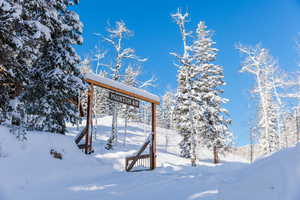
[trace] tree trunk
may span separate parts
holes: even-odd
[[[124,143],[123,143],[125,147],[126,143],[127,132],[127,128],[128,118],[126,115],[125,120],[125,129],[124,133],[125,131],[124,136]]]
[[[168,139],[168,133],[165,137],[165,150],[167,153],[168,149],[168,141],[169,137]]]
[[[215,165],[216,164],[219,163],[220,160],[219,159],[217,148],[215,145],[213,148],[214,160]]]
[[[111,136],[108,140],[105,148],[108,150],[112,149],[117,140],[117,104],[115,103],[113,103],[113,107],[112,120],[112,129]]]
[[[191,160],[191,166],[194,167],[196,166],[196,162],[197,158],[196,153],[196,146],[195,137],[193,137],[193,140],[191,145],[192,145]]]
[[[117,143],[118,139],[118,108],[116,108],[116,112],[115,123],[115,143]]]
[[[117,138],[117,111],[118,113],[117,109],[117,105],[118,104],[114,103],[113,108],[112,123],[112,143],[115,143]]]

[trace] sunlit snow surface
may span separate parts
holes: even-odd
[[[293,200],[299,200],[300,164],[300,147],[289,149],[250,165],[242,158],[232,155],[222,158],[222,163],[217,165],[211,163],[211,152],[202,149],[200,156],[201,160],[196,168],[190,167],[190,161],[178,156],[178,144],[180,137],[173,131],[158,128],[158,166],[156,170],[130,173],[124,171],[124,158],[135,153],[139,149],[150,130],[150,126],[137,123],[130,123],[126,143],[124,147],[124,133],[123,120],[119,118],[119,133],[118,144],[114,150],[108,152],[104,147],[110,131],[111,117],[106,117],[97,120],[97,137],[94,141],[95,154],[85,156],[74,144],[73,140],[78,131],[75,127],[69,127],[70,133],[66,136],[35,132],[28,134],[28,140],[22,144],[16,141],[6,128],[0,126],[0,200],[80,200],[84,199],[93,200],[151,200],[155,199],[160,200],[196,200],[200,199],[209,200],[264,200],[268,199]],[[63,153],[63,160],[53,159],[48,152],[53,148]],[[169,140],[167,150],[165,144],[167,136]]]

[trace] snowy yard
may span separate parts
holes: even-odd
[[[70,133],[69,136],[55,136],[51,134],[32,133],[27,136],[28,140],[21,145],[16,145],[15,139],[2,127],[1,141],[6,144],[11,144],[12,149],[8,146],[1,145],[3,158],[0,159],[1,164],[0,169],[2,178],[0,183],[1,199],[31,199],[81,199],[85,198],[92,199],[142,199],[151,199],[155,197],[157,199],[167,199],[171,197],[178,199],[197,199],[207,197],[216,196],[220,182],[225,179],[227,174],[245,165],[238,161],[228,162],[215,166],[208,158],[209,155],[207,151],[202,155],[206,157],[204,162],[199,163],[199,167],[195,168],[190,167],[190,161],[177,156],[179,136],[174,133],[176,132],[158,128],[158,167],[155,171],[132,172],[124,172],[124,160],[125,156],[132,155],[142,144],[145,139],[145,132],[149,128],[145,125],[133,123],[129,128],[127,142],[125,148],[123,145],[122,127],[120,127],[119,145],[112,151],[108,151],[104,149],[105,140],[108,136],[111,119],[105,117],[102,121],[103,125],[97,127],[98,137],[94,143],[95,153],[89,156],[85,155],[79,151],[73,141],[75,134]],[[54,148],[63,153],[63,160],[54,159],[49,155],[50,148]],[[165,138],[167,133],[171,139],[168,146],[168,152],[165,151]],[[76,132],[74,127],[69,130]],[[169,191],[175,191],[171,194]]]
[[[296,186],[299,181],[295,178],[300,176],[300,159],[295,162],[289,162],[300,148],[289,149],[274,155],[274,156],[250,165],[242,158],[230,155],[222,159],[222,164],[214,165],[210,159],[211,152],[203,151],[202,160],[197,167],[190,167],[190,161],[177,156],[179,138],[175,132],[158,128],[158,168],[153,171],[131,172],[124,172],[124,157],[132,154],[138,149],[145,139],[145,132],[148,128],[142,124],[130,123],[126,147],[123,144],[122,126],[119,127],[119,143],[113,151],[108,151],[104,149],[105,140],[108,136],[111,119],[107,117],[99,120],[102,124],[97,127],[97,139],[94,143],[95,153],[87,156],[78,150],[73,141],[76,128],[70,128],[72,132],[67,136],[60,136],[43,133],[29,133],[27,141],[20,145],[16,141],[6,128],[1,127],[1,143],[0,176],[0,200],[33,200],[37,199],[50,200],[70,199],[75,200],[87,199],[91,200],[98,199],[104,200],[123,199],[165,199],[192,200],[196,199],[217,200],[234,200],[245,199],[254,200],[276,199],[297,200]],[[63,152],[63,160],[53,159],[49,154],[50,148],[54,148],[58,151]],[[166,153],[165,140],[167,134],[171,139]],[[294,166],[287,165],[283,163],[294,163]],[[291,177],[291,169],[294,175]]]

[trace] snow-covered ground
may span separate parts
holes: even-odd
[[[173,131],[158,128],[158,166],[154,171],[124,172],[124,158],[135,153],[144,142],[150,129],[146,124],[130,123],[125,147],[124,144],[124,128],[122,119],[119,120],[119,142],[114,150],[108,151],[104,149],[105,143],[110,131],[111,119],[107,117],[98,119],[97,137],[94,141],[95,154],[85,156],[76,146],[73,141],[75,136],[78,132],[75,127],[69,127],[70,133],[66,136],[34,132],[27,135],[28,140],[23,143],[17,142],[14,136],[4,127],[0,127],[0,200],[78,200],[86,199],[91,200],[110,200],[114,199],[131,200],[169,199],[180,200],[194,200],[198,199],[211,200],[264,200],[268,199],[293,200],[300,200],[300,192],[296,189],[300,182],[300,146],[283,151],[250,165],[243,158],[230,154],[222,159],[222,163],[217,165],[211,163],[211,152],[202,149],[200,157],[201,161],[196,168],[190,167],[189,160],[178,157],[178,144],[180,137]],[[50,149],[54,149],[64,155],[62,160],[52,158],[49,153]],[[166,138],[168,138],[168,146],[166,147]]]
[[[280,200],[300,200],[300,194],[299,188],[300,180],[300,143],[295,147],[286,149],[272,155],[272,156],[262,159],[247,167],[237,172],[233,178],[223,182],[220,188],[220,195],[223,199],[236,200],[240,199],[247,200],[261,200],[265,199]]]

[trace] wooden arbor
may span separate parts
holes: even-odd
[[[146,165],[144,164],[148,163],[150,169],[155,169],[156,165],[156,105],[159,105],[160,98],[155,95],[141,89],[132,87],[116,81],[89,73],[85,75],[85,81],[89,84],[88,95],[88,102],[86,127],[83,130],[75,139],[75,141],[79,148],[84,149],[85,153],[89,154],[93,152],[92,147],[92,141],[91,132],[92,120],[93,106],[94,86],[104,88],[110,91],[110,100],[116,101],[120,103],[124,103],[128,105],[138,107],[139,105],[139,100],[145,101],[151,103],[152,107],[152,124],[151,135],[143,145],[135,156],[127,157],[125,161],[126,166],[125,167],[126,171],[131,171],[133,167],[139,164]],[[149,144],[150,145],[149,154],[142,154]],[[86,141],[82,144],[79,144],[84,137]]]

